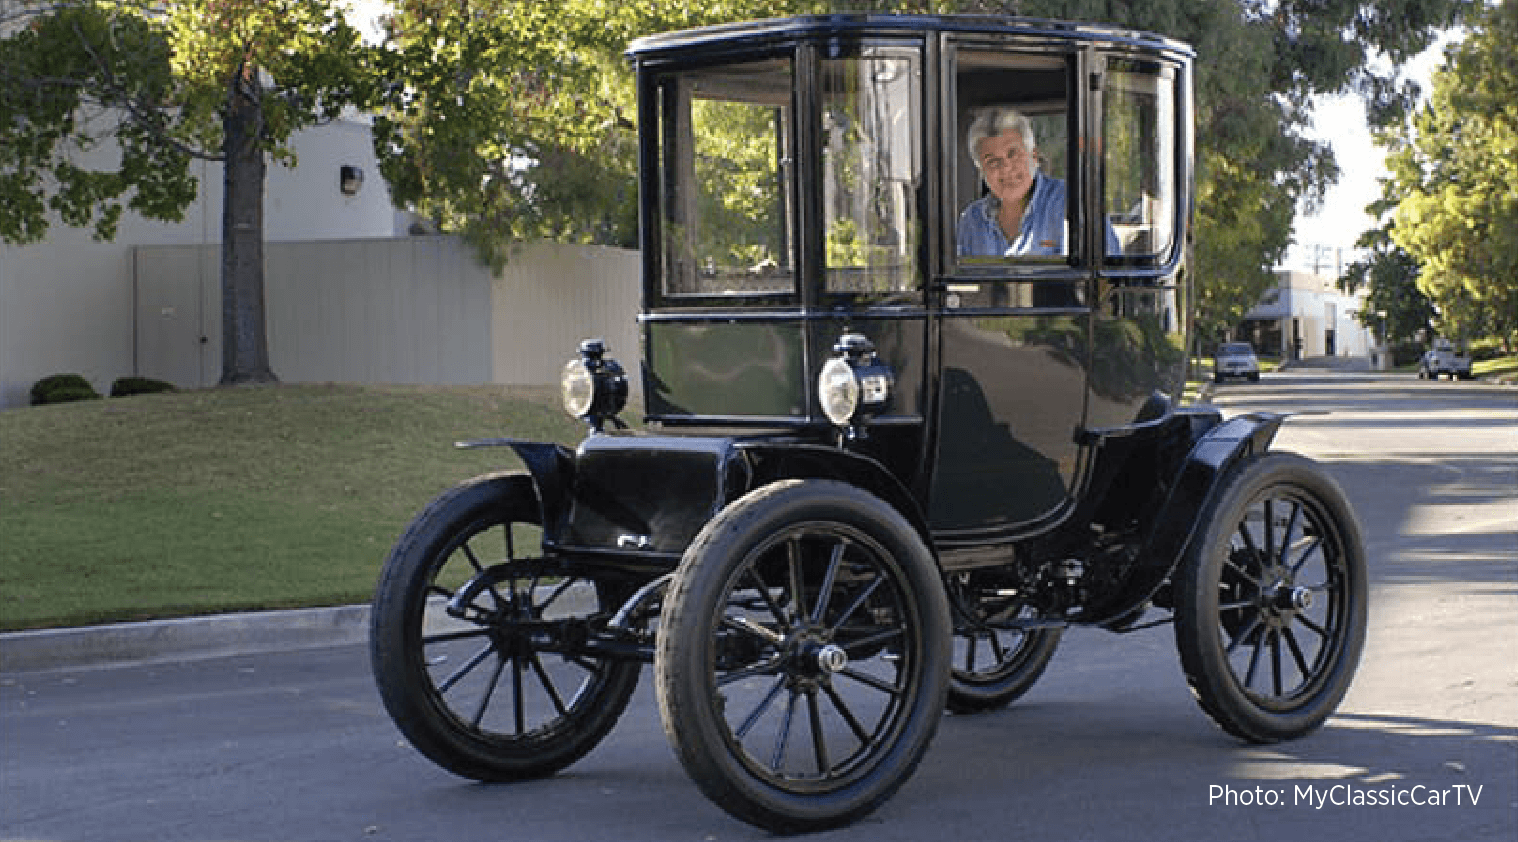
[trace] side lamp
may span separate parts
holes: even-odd
[[[824,364],[818,377],[818,395],[822,411],[833,424],[843,429],[849,439],[862,439],[867,436],[866,427],[871,419],[889,407],[894,386],[894,371],[881,361],[872,342],[863,334],[849,333],[841,336],[833,348],[835,355]]]
[[[604,340],[598,338],[582,341],[579,346],[579,358],[570,360],[564,367],[561,377],[561,394],[565,411],[586,423],[592,433],[601,433],[608,418],[619,430],[627,427],[617,416],[627,403],[628,383],[624,370],[615,359],[605,356],[607,349]]]

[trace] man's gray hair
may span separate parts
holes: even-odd
[[[971,160],[979,171],[981,167],[978,152],[979,143],[989,137],[998,136],[1011,131],[1019,132],[1030,160],[1030,169],[1036,169],[1037,163],[1035,154],[1036,142],[1033,126],[1027,117],[1016,109],[1009,106],[990,106],[979,111],[968,129],[967,138],[967,145]]]

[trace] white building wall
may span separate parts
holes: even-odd
[[[0,245],[0,408],[27,404],[31,383],[54,373],[81,373],[100,389],[119,376],[128,375],[132,351],[131,315],[133,306],[129,252],[123,247],[85,243],[73,245],[63,256],[37,247],[18,249]]]
[[[266,244],[266,312],[271,367],[284,382],[554,385],[581,338],[604,337],[613,355],[627,365],[634,392],[638,393],[640,258],[635,250],[536,242],[517,250],[499,276],[478,262],[472,250],[456,237],[396,237]],[[30,359],[53,347],[82,352],[70,358],[54,353],[103,391],[115,377],[132,374],[166,380],[183,388],[212,386],[221,377],[220,285],[215,273],[219,246],[194,244],[133,248],[126,272],[136,277],[128,295],[111,295],[106,287],[90,283],[54,284],[43,297],[8,296],[32,316],[14,331],[8,318],[5,341]],[[31,379],[17,382],[3,407],[25,405]],[[108,323],[124,328],[92,335],[77,329],[79,323]],[[111,262],[115,251],[96,248],[94,253]]]
[[[1345,295],[1337,292],[1290,289],[1291,314],[1285,326],[1284,336],[1291,337],[1290,318],[1299,321],[1303,342],[1301,354],[1303,358],[1327,356],[1348,357],[1368,357],[1373,341],[1369,328],[1360,324],[1355,317],[1362,305],[1360,297]],[[1328,332],[1333,330],[1333,348],[1328,347]]]
[[[217,244],[221,241],[222,171],[220,164],[196,161],[191,166],[200,183],[200,194],[179,223],[160,223],[125,212],[113,243],[94,242],[89,230],[53,224],[44,242],[23,246],[0,245],[0,408],[26,404],[30,385],[47,374],[81,373],[103,392],[115,378],[130,375],[133,356],[133,283],[131,247],[141,245]],[[264,233],[266,242],[381,237],[394,235],[396,220],[384,180],[379,176],[367,120],[355,117],[302,132],[291,141],[298,160],[293,168],[271,163],[266,176]],[[344,196],[339,189],[339,168],[344,164],[359,166],[366,173],[363,187],[355,197]],[[106,162],[115,151],[103,148],[80,156],[81,166]],[[219,260],[201,268],[219,278]]]
[[[1334,333],[1332,357],[1369,357],[1374,344],[1373,335],[1356,317],[1364,305],[1363,294],[1347,295],[1337,290],[1334,278],[1305,272],[1284,271],[1277,273],[1278,286],[1267,293],[1264,302],[1251,309],[1245,318],[1250,321],[1275,322],[1279,328],[1283,348],[1275,349],[1260,349],[1271,355],[1279,354],[1282,359],[1321,357],[1329,355],[1328,332],[1331,328]],[[1299,335],[1302,341],[1298,354],[1294,353],[1293,337]]]

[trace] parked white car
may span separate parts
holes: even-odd
[[[1230,342],[1220,344],[1215,355],[1214,381],[1221,384],[1229,377],[1243,378],[1253,382],[1258,381],[1260,376],[1259,363],[1251,345],[1246,342]]]
[[[1435,340],[1432,348],[1424,354],[1420,362],[1418,375],[1420,379],[1437,379],[1445,375],[1463,380],[1472,379],[1472,359],[1467,355],[1458,353],[1450,341],[1442,338]]]

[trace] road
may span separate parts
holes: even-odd
[[[1261,408],[1332,411],[1292,419],[1277,443],[1321,459],[1345,487],[1362,520],[1372,566],[1372,614],[1365,659],[1341,711],[1317,734],[1288,744],[1251,748],[1213,728],[1188,696],[1168,626],[1120,636],[1072,629],[1045,678],[1023,701],[1002,713],[947,718],[918,773],[879,811],[850,828],[812,837],[821,840],[1039,840],[1233,840],[1278,839],[1511,841],[1518,837],[1518,391],[1390,376],[1303,372],[1218,389],[1216,401],[1230,413]],[[526,842],[758,840],[768,836],[729,818],[703,798],[681,770],[663,738],[647,680],[611,737],[575,767],[550,780],[495,787],[464,782],[438,770],[402,742],[379,708],[362,648],[346,647],[185,663],[0,675],[0,840],[243,840],[506,840]]]

